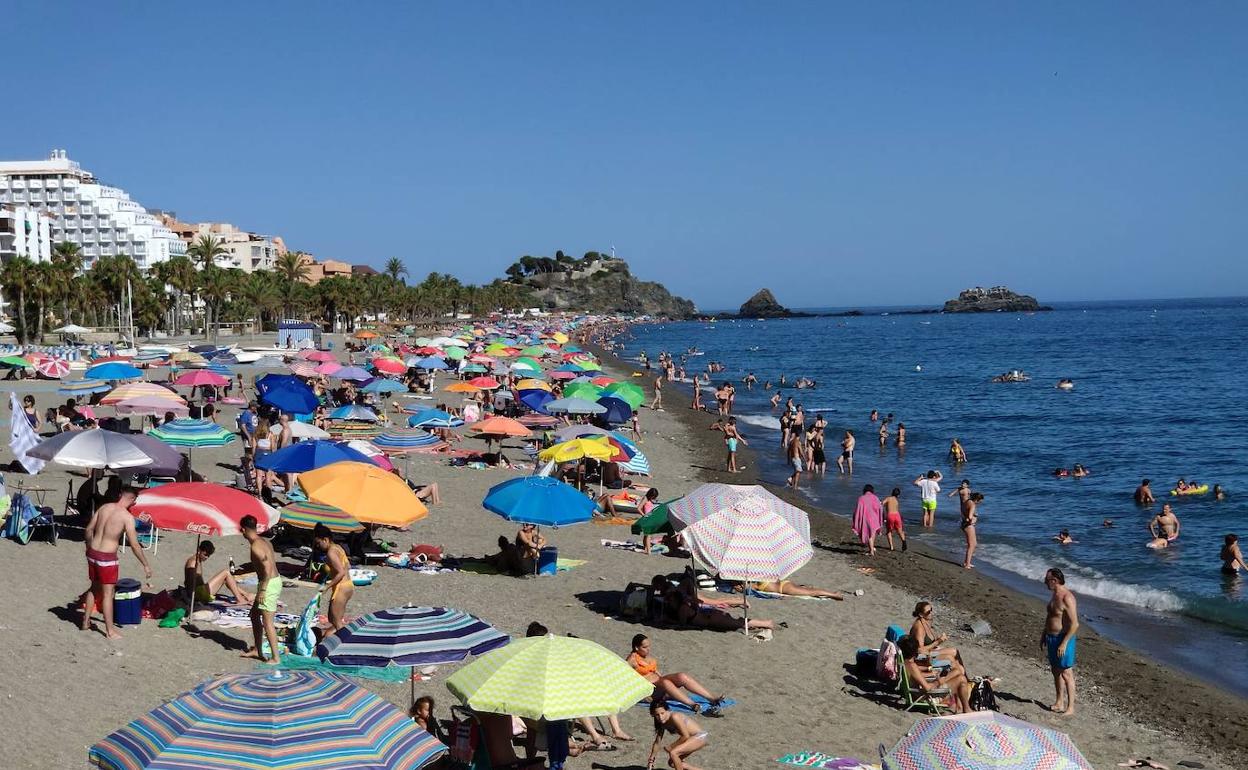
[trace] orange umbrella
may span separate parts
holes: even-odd
[[[346,461],[331,464],[299,475],[299,483],[311,501],[340,509],[360,522],[399,527],[406,526],[427,516],[428,510],[401,478],[371,463]]]
[[[517,382],[515,386],[516,390],[520,390],[539,389],[548,392],[552,392],[552,387],[547,383],[540,380],[530,378],[526,378]]]
[[[456,381],[447,386],[444,390],[448,392],[459,393],[474,393],[479,391],[482,389],[473,385],[469,382],[460,381]]]
[[[532,435],[531,431],[524,425],[513,419],[505,417],[492,417],[474,424],[471,429],[479,434],[503,437],[528,437]]]
[[[360,330],[355,333],[354,337],[357,339],[371,339],[375,338],[379,336],[378,334],[372,331],[368,330]]]

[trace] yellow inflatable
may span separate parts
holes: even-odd
[[[1172,489],[1170,493],[1173,496],[1179,496],[1202,495],[1209,491],[1209,485],[1205,484],[1200,486],[1190,487],[1183,490]]]

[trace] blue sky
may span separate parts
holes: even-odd
[[[488,281],[521,255],[615,249],[643,277],[657,279],[706,308],[733,307],[764,285],[790,306],[938,303],[967,285],[1004,283],[1045,300],[1248,295],[1248,138],[1248,55],[1243,43],[1248,4],[1127,2],[846,4],[842,3],[328,3],[100,4],[23,2],[6,6],[6,57],[31,66],[9,82],[0,159],[35,158],[56,147],[149,206],[176,210],[184,219],[224,221],[275,235],[317,255],[379,265],[392,255],[404,259],[415,277],[436,269],[473,281]]]

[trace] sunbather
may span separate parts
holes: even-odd
[[[752,589],[760,592],[787,595],[785,596],[826,598],[840,600],[844,598],[842,594],[834,591],[796,584],[787,580],[767,581],[751,582],[747,585]]]
[[[963,661],[958,650],[944,644],[949,639],[947,634],[936,635],[932,625],[933,607],[930,602],[922,601],[915,605],[912,615],[914,619],[908,635],[915,641],[920,656],[926,655],[929,659],[945,661],[961,670],[965,673]]]
[[[658,668],[658,660],[651,655],[651,641],[645,634],[636,634],[632,640],[632,649],[625,661],[640,675],[655,685],[655,692],[652,697],[667,697],[688,706],[696,713],[701,712],[701,706],[682,691],[686,690],[707,700],[711,706],[708,714],[717,716],[720,704],[725,696],[714,696],[691,676],[685,673],[660,674]]]
[[[215,553],[215,546],[211,541],[205,540],[199,544],[196,552],[186,560],[184,567],[184,582],[183,591],[187,602],[193,597],[197,604],[207,604],[213,601],[216,595],[223,587],[230,592],[237,603],[248,604],[252,602],[253,596],[240,588],[228,568],[223,568],[205,582],[202,569],[204,562]]]
[[[898,642],[911,687],[926,692],[942,689],[948,689],[950,694],[947,701],[950,708],[959,713],[966,713],[970,711],[970,697],[972,688],[960,668],[952,668],[944,674],[929,666],[922,666],[918,660],[918,646],[913,637],[903,636]]]
[[[775,623],[769,619],[748,618],[738,618],[717,607],[703,603],[691,576],[687,575],[678,588],[673,589],[665,600],[665,605],[669,619],[677,624],[717,630],[770,630],[775,628]]]

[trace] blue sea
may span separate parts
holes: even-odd
[[[1248,578],[1227,580],[1220,573],[1219,551],[1226,533],[1239,533],[1248,551],[1248,470],[1244,452],[1248,430],[1248,380],[1243,342],[1248,336],[1248,299],[1060,304],[1053,312],[909,315],[886,309],[864,310],[864,316],[670,323],[637,326],[622,342],[626,359],[667,350],[678,358],[692,347],[706,354],[686,358],[689,375],[715,360],[727,366],[713,381],[737,384],[736,414],[759,458],[764,479],[781,484],[786,474],[779,448],[778,415],[761,383],[805,376],[818,382],[815,390],[782,389],[784,395],[826,416],[829,459],[846,428],[859,439],[852,481],[831,467],[825,478],[803,481],[804,493],[829,510],[847,512],[864,482],[884,490],[901,486],[909,533],[960,555],[956,501],[942,497],[935,532],[921,533],[914,477],[932,468],[943,472],[947,492],[963,477],[986,496],[980,508],[978,567],[1009,584],[1039,594],[1041,577],[1048,566],[1061,566],[1098,629],[1218,682],[1248,686]],[[1180,539],[1169,549],[1149,550],[1147,525],[1163,502],[1173,502],[1182,526]],[[1216,503],[1211,496],[1170,498],[1169,491],[1179,476],[1225,487],[1229,499]],[[879,446],[872,409],[906,424],[907,447]],[[1134,505],[1131,492],[1147,476],[1159,503],[1146,509]],[[954,469],[946,457],[953,436],[962,441],[970,462]],[[1052,471],[1078,462],[1092,470],[1086,479],[1054,478]],[[1028,383],[992,383],[990,378],[1013,368],[1031,375]],[[1078,542],[1064,547],[1051,538],[1065,527]],[[740,384],[747,371],[760,378],[753,392]],[[1054,387],[1062,377],[1075,381],[1070,392]]]

